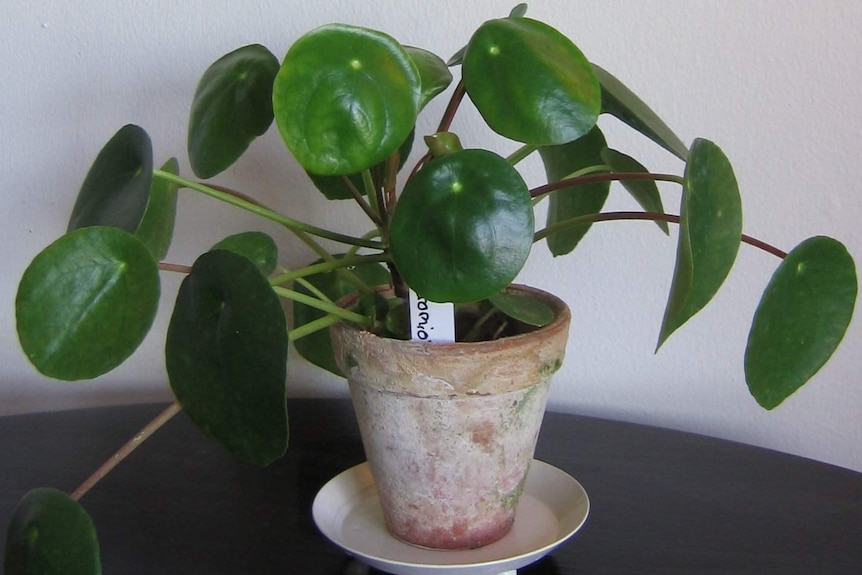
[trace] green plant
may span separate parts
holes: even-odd
[[[815,374],[838,346],[852,315],[857,291],[855,265],[843,245],[828,237],[810,238],[787,254],[742,234],[739,192],[730,162],[715,143],[699,138],[687,147],[646,104],[609,73],[591,63],[572,42],[547,25],[525,17],[523,4],[508,17],[485,22],[448,63],[427,51],[405,46],[382,32],[342,25],[324,26],[298,39],[281,62],[261,45],[245,46],[219,59],[204,73],[192,102],[187,153],[196,177],[207,181],[235,163],[252,141],[276,123],[289,152],[308,173],[311,185],[333,201],[352,201],[368,216],[370,233],[356,237],[318,227],[273,211],[236,191],[181,176],[175,158],[155,170],[149,137],[139,126],[125,126],[102,148],[82,186],[65,234],[36,257],[23,276],[16,303],[19,337],[29,359],[41,373],[62,380],[93,378],[110,371],[131,355],[149,330],[159,302],[159,270],[185,274],[166,339],[166,360],[171,388],[192,421],[243,459],[265,464],[282,456],[288,440],[285,383],[289,341],[311,362],[335,372],[326,329],[339,320],[353,321],[391,337],[404,337],[406,286],[430,300],[456,302],[462,321],[457,330],[462,339],[489,337],[543,323],[545,313],[531,302],[512,301],[496,296],[521,270],[534,244],[543,240],[556,257],[572,252],[595,221],[648,218],[667,234],[669,222],[680,224],[676,264],[658,346],[709,302],[730,271],[741,242],[750,242],[782,258],[753,319],[745,360],[746,380],[753,396],[766,409],[774,408]],[[190,266],[161,262],[171,241],[178,189],[190,189],[280,224],[310,248],[316,262],[290,271],[277,265],[276,242],[256,230],[224,239]],[[601,113],[614,115],[685,162],[682,175],[650,173],[640,162],[610,147],[595,122]],[[469,97],[493,131],[523,145],[510,157],[462,144],[450,130],[464,96]],[[451,99],[435,133],[423,138],[429,152],[408,166],[417,117],[428,102],[449,90]],[[617,180],[644,208],[640,213],[602,213],[612,182]],[[530,190],[516,169],[520,161],[536,152],[544,162],[549,183]],[[665,214],[656,182],[673,182],[682,188],[679,216]],[[355,309],[342,309],[333,302],[354,290],[366,294]],[[374,294],[371,286],[391,282],[397,297],[387,302]],[[547,201],[546,225],[536,232],[534,207]],[[294,301],[293,325],[288,330],[281,299]],[[345,245],[339,253],[329,254],[316,237]],[[453,68],[461,68],[461,79],[450,91]]]

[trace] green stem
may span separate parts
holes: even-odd
[[[576,217],[552,225],[534,234],[534,242],[540,241],[550,234],[571,227],[606,221],[665,221],[671,223],[679,224],[681,218],[677,215],[652,212],[634,212],[620,211],[618,212],[607,212]],[[788,256],[786,252],[764,241],[743,233],[740,241],[782,259]]]
[[[510,164],[514,166],[537,150],[537,146],[526,144],[508,156],[506,159]]]
[[[561,189],[594,183],[612,181],[635,180],[666,181],[684,185],[684,179],[680,176],[673,174],[658,174],[639,172],[619,172],[617,173],[605,173],[584,175],[576,177],[567,178],[535,188],[530,191],[532,197],[537,198],[554,191]]]
[[[342,176],[342,180],[346,188],[353,198],[354,200],[373,223],[379,227],[382,223],[378,215],[374,211],[367,201],[366,202],[361,193],[354,185],[347,176]]]
[[[389,260],[388,254],[382,253],[381,254],[350,256],[344,257],[307,266],[278,276],[269,281],[273,285],[279,285],[291,282],[298,278],[316,274],[368,263],[376,263],[385,262]]]
[[[204,194],[218,200],[260,216],[280,224],[292,230],[296,230],[344,244],[360,246],[375,249],[383,249],[381,243],[345,235],[320,228],[288,217],[236,195],[231,194],[200,183],[191,181],[166,171],[160,170],[153,170],[154,176],[159,177],[168,181]]]
[[[368,327],[373,327],[373,323],[371,319],[365,316],[340,307],[331,302],[323,301],[311,296],[285,288],[273,285],[273,289],[277,295],[286,299],[313,307],[344,320],[353,322]]]
[[[333,315],[328,315],[305,324],[291,330],[288,334],[289,341],[293,342],[297,340],[329,327],[341,321],[341,318]]]
[[[382,221],[381,216],[381,209],[378,201],[378,197],[376,191],[376,186],[372,175],[370,169],[366,169],[361,172],[363,183],[370,207],[376,216],[374,220],[379,226]]]
[[[489,310],[478,319],[473,325],[467,334],[463,338],[463,342],[472,342],[476,340],[483,325],[498,312],[498,309],[492,305]]]

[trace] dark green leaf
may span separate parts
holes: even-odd
[[[298,339],[292,343],[299,354],[312,363],[337,375],[342,375],[335,361],[328,329],[324,329]],[[334,302],[358,289],[348,280],[344,272],[332,271],[308,276],[304,278]],[[373,263],[352,267],[350,272],[368,286],[387,285],[390,281],[389,271],[380,264]],[[293,315],[294,329],[324,317],[325,312],[298,302],[293,302]],[[293,288],[300,293],[312,295],[311,291],[297,283]],[[338,254],[335,258],[340,258],[344,255]]]
[[[177,197],[178,185],[161,178],[155,178],[152,183],[150,191],[150,198],[142,220],[135,234],[150,250],[157,261],[163,259],[166,255],[172,240],[176,216]],[[179,174],[179,167],[176,159],[172,158],[162,166],[161,170],[174,174]]]
[[[248,147],[251,142],[268,129],[273,119],[272,93],[274,80],[279,68],[278,60],[266,47],[255,44],[240,48],[220,58],[207,69],[199,82],[191,108],[189,124],[187,148],[192,169],[198,177],[209,178],[218,174],[234,163]]]
[[[316,29],[299,39],[288,52],[275,81],[273,98],[276,121],[284,141],[299,163],[309,172],[321,175],[343,175],[356,173],[382,162],[403,143],[414,126],[419,110],[422,87],[419,72],[410,56],[399,43],[386,34],[368,29],[336,24]]]
[[[486,150],[463,150],[445,155],[429,162],[406,184],[391,220],[390,241],[392,256],[405,282],[421,295],[431,301],[471,302],[487,298],[509,284],[521,269],[530,251],[533,233],[533,214],[529,190],[520,175],[504,158]]]
[[[307,174],[317,189],[329,200],[337,200],[352,199],[353,197],[342,178],[346,177],[358,192],[362,195],[366,195],[365,187],[361,173],[354,174],[347,176],[323,176],[317,175],[307,172]],[[407,160],[411,152],[413,144],[415,131],[412,130],[399,149],[399,170]],[[384,162],[371,169],[381,174],[386,162]]]
[[[227,250],[243,256],[251,260],[265,276],[270,275],[276,268],[278,256],[278,249],[273,239],[263,232],[251,231],[232,235],[222,240],[213,246],[210,250]]]
[[[190,274],[182,283],[167,333],[166,364],[171,386],[183,409],[200,429],[242,459],[265,466],[282,456],[287,446],[286,375],[288,341],[286,321],[280,301],[261,272],[249,259],[229,251],[218,250],[204,254],[196,261]]]
[[[728,159],[716,145],[706,140],[696,139],[692,146],[685,172],[676,264],[672,284],[659,339],[658,346],[709,302],[721,286],[733,264],[741,242],[742,210],[737,182]]]
[[[536,327],[542,327],[551,323],[555,317],[553,309],[540,300],[525,294],[501,292],[488,299],[498,310],[509,317],[526,324]]]
[[[452,55],[446,63],[450,67],[457,66],[462,64],[467,50],[467,46],[464,46],[461,48]]]
[[[486,22],[475,32],[468,45],[463,64],[463,79],[466,91],[490,127],[501,135],[517,141],[539,146],[563,144],[580,138],[594,126],[601,107],[601,90],[591,66],[580,51],[570,40],[554,29],[540,22],[525,18],[504,18]]]
[[[645,211],[655,213],[664,213],[662,199],[655,181],[651,180],[621,180],[621,184]],[[650,171],[633,158],[613,149],[606,149],[601,152],[601,157],[614,173],[647,173]],[[655,222],[665,234],[669,234],[669,228],[667,222],[659,220]]]
[[[455,53],[450,58],[446,63],[447,66],[456,66],[462,64],[468,46],[464,46]],[[528,7],[526,3],[520,3],[513,8],[510,12],[509,17],[513,18],[524,17],[526,14]]]
[[[756,312],[749,335],[745,357],[745,374],[750,391],[760,405],[767,409],[775,408],[812,377],[826,363],[841,341],[852,317],[857,294],[856,268],[853,259],[839,241],[826,237],[813,237],[800,244],[786,257],[773,276],[764,293]]]
[[[147,247],[133,236],[117,228],[105,227],[87,227],[66,234],[37,255],[25,272],[19,285],[16,303],[18,333],[23,350],[36,368],[47,376],[64,380],[88,379],[104,374],[120,364],[133,353],[148,332],[156,313],[160,290],[157,265]]]
[[[7,531],[5,553],[5,575],[97,575],[101,574],[100,551],[95,528],[90,517],[84,509],[66,494],[53,488],[38,488],[30,491],[21,499],[11,518]]]
[[[582,168],[603,164],[601,153],[606,147],[606,140],[598,127],[594,127],[586,136],[567,144],[539,148],[549,182],[560,181]],[[600,213],[609,194],[610,182],[599,182],[575,187],[563,188],[550,194],[546,225],[550,226],[577,217]],[[547,245],[553,255],[558,256],[570,253],[590,229],[591,223],[563,229],[547,235]]]
[[[631,127],[649,138],[684,161],[687,159],[689,150],[685,145],[654,111],[626,86],[611,74],[597,65],[593,64],[594,71],[601,85],[602,95],[602,112],[613,115]]]
[[[421,88],[420,109],[424,108],[432,99],[442,92],[450,85],[453,78],[445,62],[436,55],[426,50],[414,47],[406,46],[404,48],[417,67],[421,81]]]
[[[145,213],[149,199],[153,167],[152,146],[148,135],[140,126],[126,125],[117,132],[102,149],[90,169],[82,185],[71,215],[67,231],[90,226],[111,226],[133,233],[137,230]]]

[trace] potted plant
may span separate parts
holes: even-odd
[[[180,176],[176,159],[155,169],[150,139],[140,126],[123,126],[101,150],[82,185],[66,233],[35,258],[21,280],[15,307],[21,344],[32,364],[45,375],[66,380],[93,378],[110,371],[132,354],[151,326],[159,301],[159,271],[185,273],[166,338],[166,360],[172,392],[195,424],[240,457],[265,465],[281,456],[287,445],[285,378],[289,345],[322,368],[371,381],[356,350],[368,350],[368,341],[427,352],[531,337],[555,326],[567,314],[528,290],[509,289],[536,243],[545,243],[556,257],[572,252],[594,222],[611,219],[651,219],[666,233],[670,222],[679,225],[676,266],[659,337],[659,346],[706,305],[720,288],[743,240],[782,257],[753,320],[745,358],[747,384],[757,402],[771,410],[813,376],[837,347],[851,318],[856,298],[855,263],[840,243],[827,237],[810,238],[787,254],[742,234],[739,192],[731,164],[717,145],[701,138],[686,146],[645,103],[551,26],[526,17],[523,4],[507,17],[486,21],[448,62],[422,49],[405,46],[384,32],[340,24],[315,29],[298,40],[281,61],[261,45],[244,46],[222,57],[206,70],[193,97],[187,151],[196,179]],[[274,211],[239,192],[208,181],[234,163],[273,122],[313,187],[331,200],[353,202],[369,219],[369,233],[361,237],[326,229]],[[310,248],[315,261],[298,270],[278,267],[275,241],[257,230],[225,238],[190,266],[161,262],[171,240],[178,188],[187,188],[279,224]],[[75,514],[85,550],[96,544],[82,510],[64,495],[40,489],[24,499],[9,531],[7,573],[25,573],[27,562],[52,557],[54,547],[33,549],[24,534],[32,522],[52,521],[55,512]],[[633,158],[610,147],[596,124],[599,114],[612,114],[686,163],[682,174],[654,174]],[[509,157],[459,141],[451,129],[462,99],[469,98],[492,130],[522,146]],[[457,344],[402,342],[423,337],[409,316],[430,303],[453,303]],[[414,135],[417,117],[428,102],[448,92],[450,102],[434,134]],[[640,213],[601,213],[612,181],[618,181],[644,208]],[[531,154],[542,156],[549,183],[530,189],[518,172],[518,163]],[[680,214],[665,214],[657,187],[659,180],[680,184]],[[531,367],[543,385],[562,359],[561,351]],[[418,162],[406,164],[415,140],[428,146]],[[547,222],[536,226],[534,207],[547,202]],[[294,302],[290,329],[282,309],[282,300]],[[334,254],[323,248],[320,238],[345,246]],[[356,349],[349,347],[357,334],[367,342]],[[418,373],[427,382],[438,381],[433,374]],[[463,395],[486,395],[468,386]],[[328,331],[334,325],[335,353]],[[61,543],[78,536],[64,532]]]

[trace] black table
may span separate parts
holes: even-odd
[[[577,416],[548,413],[535,456],[576,476],[590,495],[591,513],[584,528],[568,543],[538,563],[519,571],[522,575],[659,573],[862,574],[862,474],[785,454],[691,434]],[[93,518],[100,536],[104,574],[277,574],[330,575],[368,572],[317,533],[311,517],[311,503],[318,489],[337,473],[365,460],[352,410],[347,400],[291,400],[291,445],[287,457],[265,470],[241,463],[201,435],[180,413],[81,500]],[[0,546],[10,515],[21,496],[32,487],[51,486],[71,492],[126,440],[163,409],[164,405],[139,405],[0,418]]]

